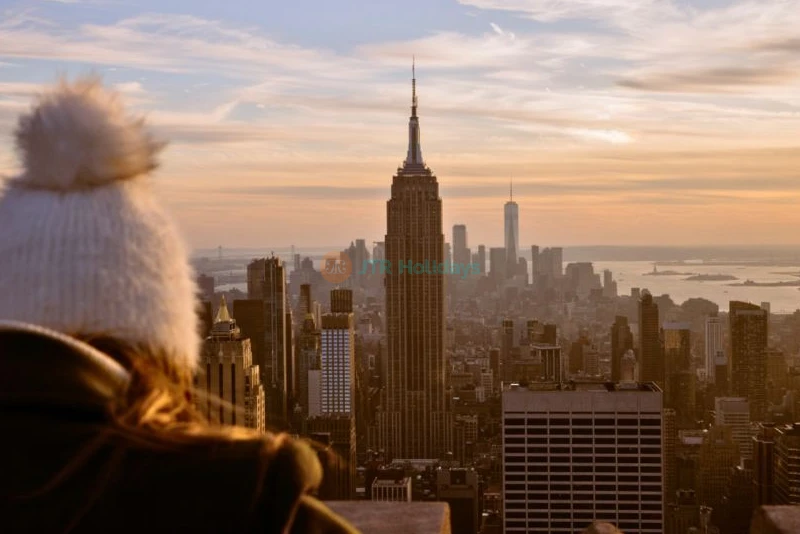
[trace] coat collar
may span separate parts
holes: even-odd
[[[34,325],[11,321],[0,321],[0,406],[32,407],[37,406],[59,406],[68,411],[72,408],[106,410],[110,402],[124,394],[130,379],[124,368],[109,356],[84,343],[57,332]]]

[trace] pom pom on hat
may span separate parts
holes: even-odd
[[[16,134],[16,146],[24,167],[24,173],[16,179],[17,185],[50,190],[67,191],[104,185],[111,182],[128,179],[147,173],[157,167],[156,155],[165,145],[154,140],[144,126],[143,120],[127,116],[118,93],[104,88],[98,77],[86,77],[69,84],[64,78],[51,90],[41,95],[32,111],[20,117]]]
[[[71,83],[63,80],[39,97],[32,110],[20,118],[15,140],[24,171],[0,192],[0,312],[0,319],[34,324],[78,338],[110,337],[132,347],[146,349],[190,368],[198,362],[201,341],[196,310],[197,290],[187,247],[176,225],[154,194],[149,180],[141,178],[157,166],[156,157],[163,144],[155,142],[142,120],[126,115],[120,95],[103,88],[98,78],[84,78]]]

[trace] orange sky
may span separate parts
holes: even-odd
[[[156,131],[171,142],[155,182],[195,247],[271,247],[345,244],[358,237],[379,241],[385,232],[385,206],[393,172],[405,156],[410,95],[410,57],[416,54],[423,155],[440,180],[447,237],[454,223],[467,224],[470,246],[502,244],[502,209],[512,175],[520,214],[520,243],[526,245],[633,244],[658,245],[800,243],[800,141],[800,0],[772,0],[693,2],[598,0],[464,0],[452,3],[451,10],[404,38],[400,29],[387,27],[385,40],[371,34],[356,44],[312,39],[312,30],[287,36],[259,20],[250,25],[201,13],[96,13],[90,5],[69,15],[19,2],[0,25],[0,174],[17,172],[9,138],[16,115],[27,106],[35,89],[61,72],[98,71],[125,94],[133,109],[147,114]],[[454,29],[450,21],[461,12],[466,22]]]

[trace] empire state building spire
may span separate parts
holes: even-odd
[[[405,163],[422,165],[424,164],[421,151],[419,122],[417,115],[417,109],[418,103],[416,94],[415,61],[412,59],[412,97],[411,116],[409,120],[409,140],[407,156]]]

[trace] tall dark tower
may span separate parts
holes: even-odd
[[[750,405],[751,421],[763,421],[767,410],[766,386],[767,374],[768,312],[757,305],[738,301],[731,301],[729,305],[729,313],[731,348],[731,354],[729,371],[731,391],[733,395],[748,398]]]
[[[639,305],[639,346],[640,380],[644,382],[656,382],[663,389],[665,385],[665,371],[664,360],[661,347],[658,305],[654,301],[649,291],[643,290]]]
[[[379,416],[381,444],[388,458],[439,458],[451,450],[451,426],[446,388],[446,371],[444,345],[445,331],[445,298],[444,275],[421,266],[442,264],[444,260],[444,238],[442,220],[442,205],[436,177],[422,159],[415,81],[412,74],[412,100],[407,157],[393,178],[391,197],[387,204],[386,258],[392,270],[385,276],[387,335],[387,384],[383,409]]]
[[[633,338],[627,317],[623,316],[616,316],[615,321],[611,328],[611,380],[618,383],[622,378],[621,367],[622,358],[628,351],[633,349]]]
[[[291,347],[291,334],[286,295],[286,285],[284,263],[278,258],[273,256],[269,258],[256,259],[249,263],[247,269],[248,298],[255,301],[260,301],[263,308],[262,318],[263,322],[257,334],[263,336],[260,347],[264,352],[259,359],[254,352],[254,362],[264,366],[261,371],[267,398],[267,416],[271,424],[280,424],[288,419],[288,400],[293,394],[292,387],[293,365]],[[245,329],[250,325],[248,313],[242,325],[243,334],[253,337],[256,333]],[[237,313],[235,301],[233,312]],[[254,342],[253,347],[255,352],[256,346]]]

